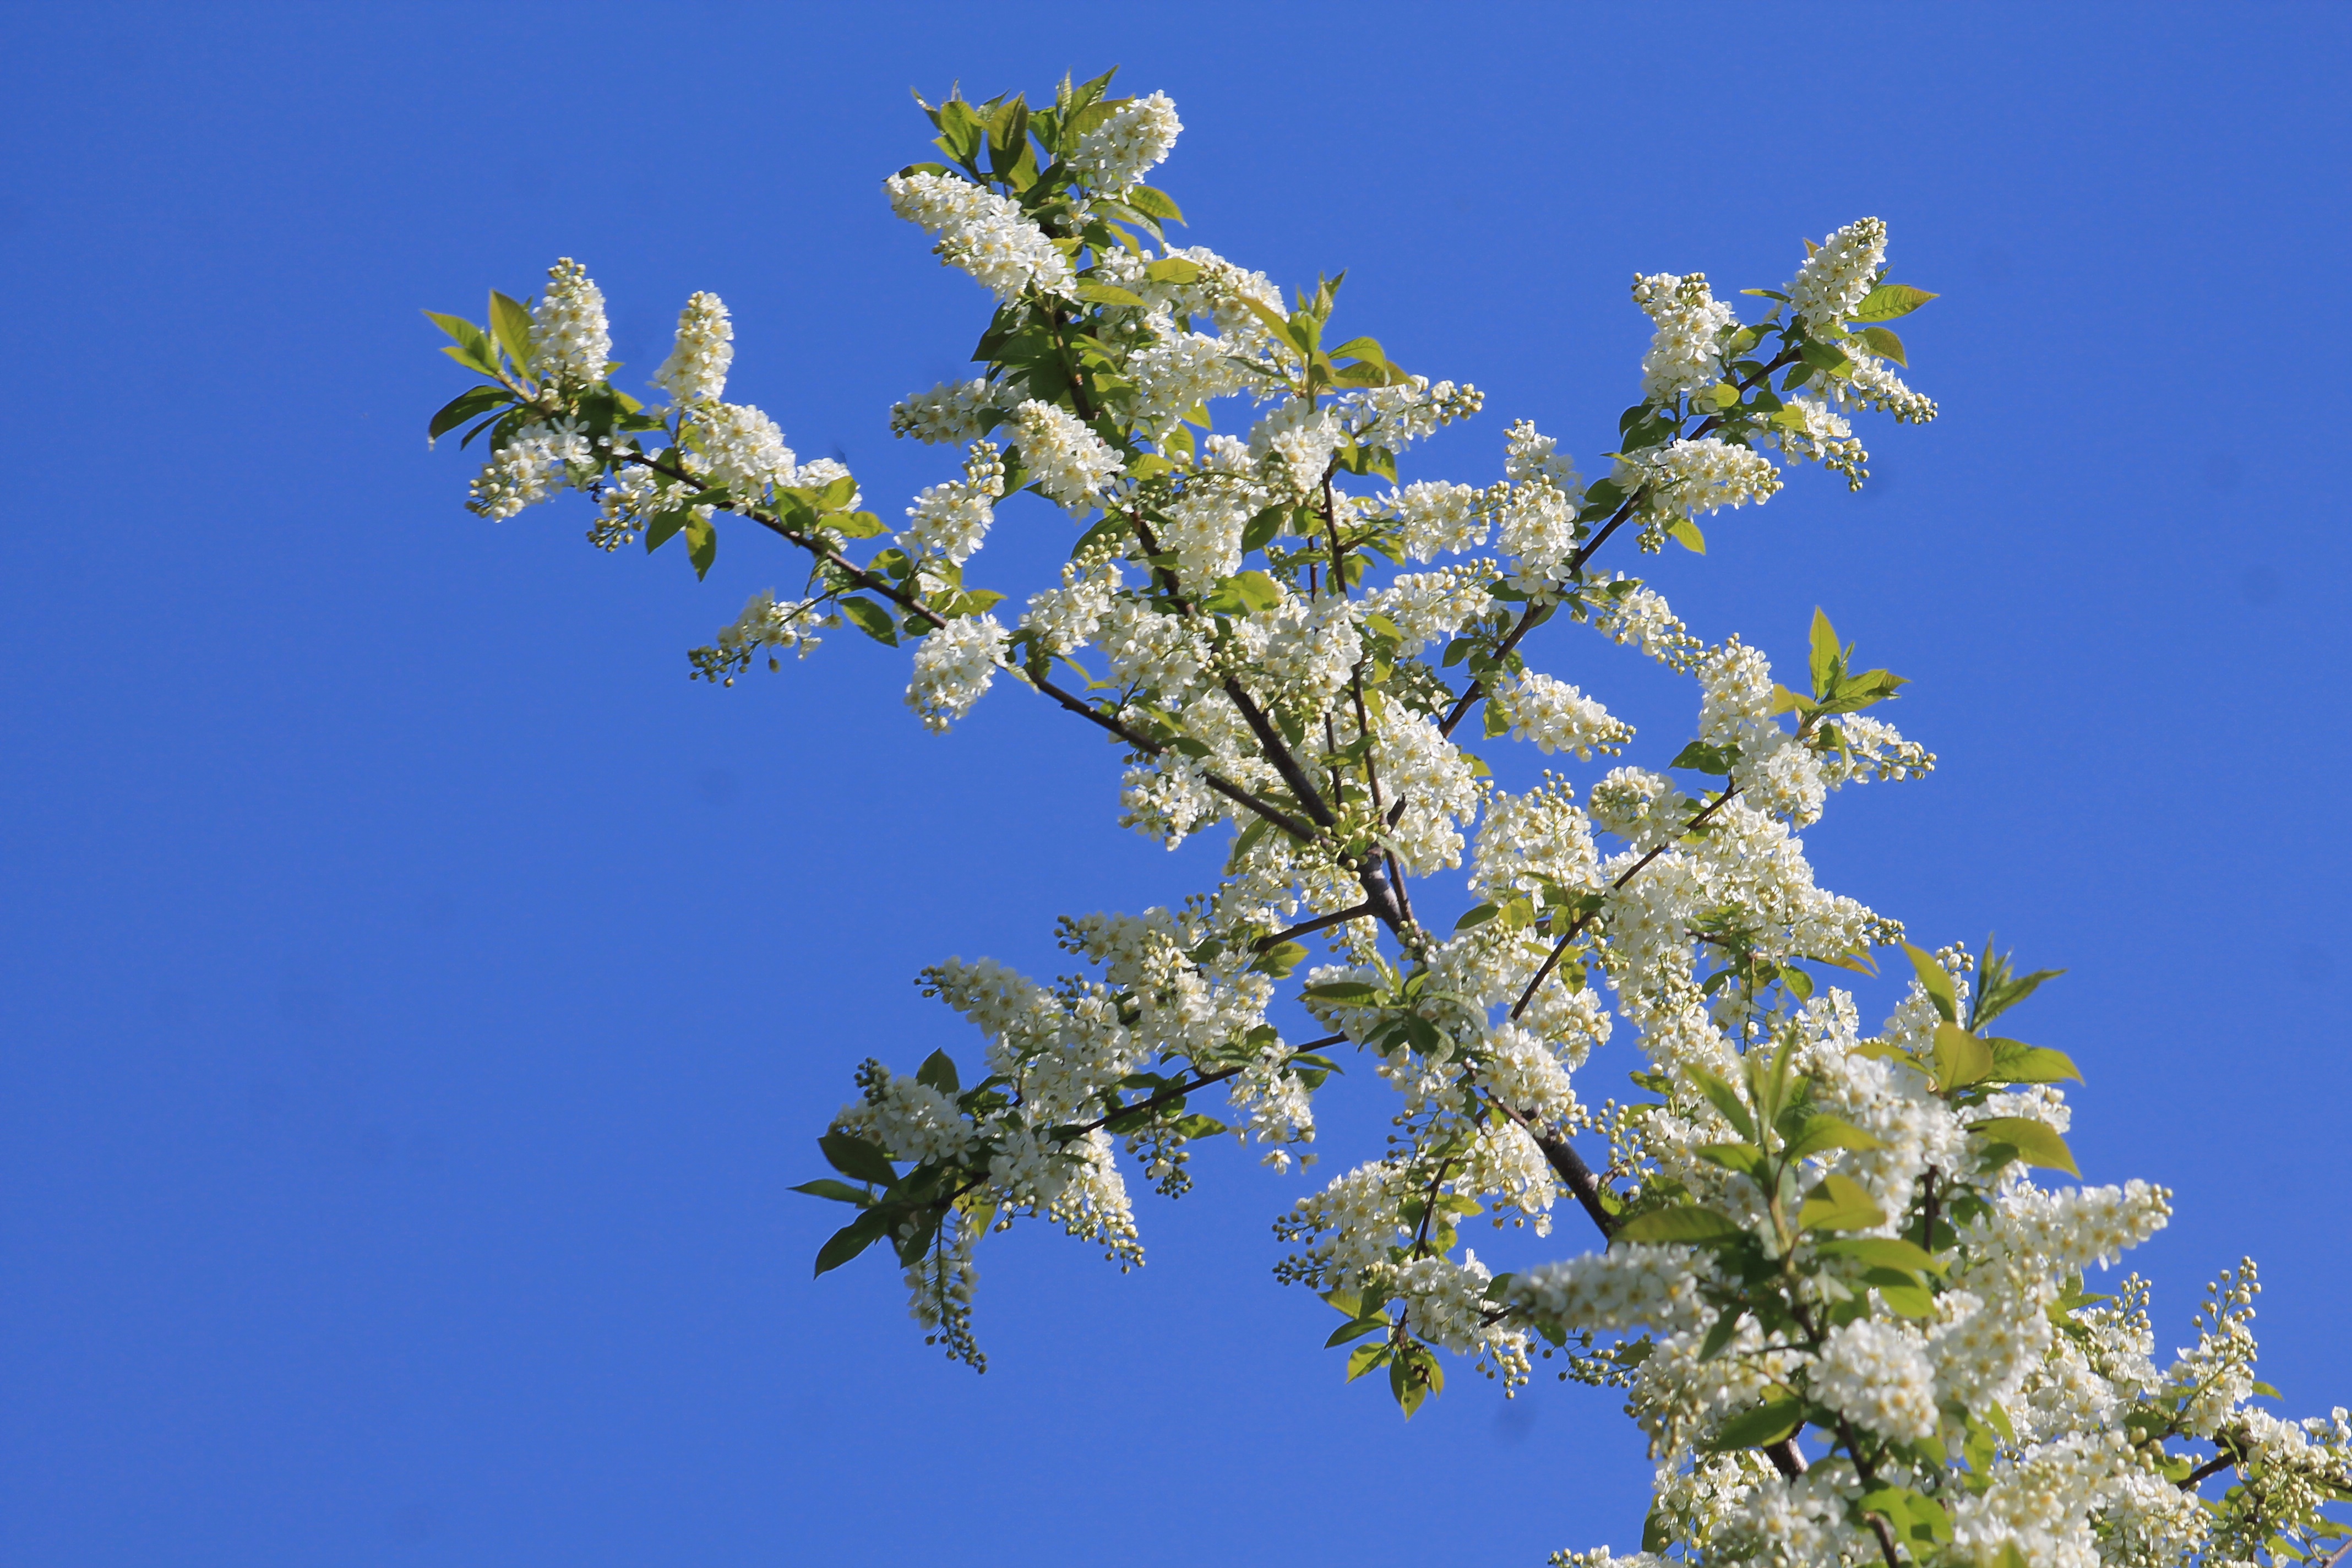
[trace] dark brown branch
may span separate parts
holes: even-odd
[[[1241,1064],[1198,1076],[1191,1082],[1171,1086],[1078,1128],[1077,1131],[1082,1134],[1100,1130],[1113,1121],[1134,1113],[1151,1110],[1196,1090],[1226,1080],[1244,1071],[1249,1064]],[[1294,1056],[1346,1041],[1347,1037],[1343,1034],[1327,1037],[1295,1047],[1290,1053]]]
[[[2225,1450],[2192,1470],[2177,1484],[2183,1492],[2194,1492],[2202,1481],[2230,1468],[2238,1462],[2235,1454]]]
[[[1254,944],[1255,950],[1264,952],[1287,941],[1354,920],[1377,915],[1373,906],[1369,900],[1362,904],[1316,918],[1260,939]]]
[[[1573,941],[1587,927],[1596,910],[1580,914],[1558,942],[1510,1011],[1509,1019],[1516,1022]],[[1612,883],[1612,890],[1620,890],[1671,847],[1663,843],[1652,849]],[[1740,792],[1740,786],[1728,784],[1723,793],[1688,823],[1683,832],[1694,831]]]

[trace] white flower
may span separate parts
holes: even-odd
[[[1031,399],[1013,409],[1012,421],[1017,428],[1020,458],[1029,479],[1047,497],[1062,504],[1074,516],[1082,516],[1104,498],[1122,469],[1119,455],[1071,413],[1056,405]]]
[[[1737,320],[1730,307],[1713,300],[1705,273],[1681,276],[1663,274],[1635,278],[1633,298],[1656,325],[1653,342],[1643,361],[1644,396],[1664,405],[1722,380],[1722,366],[1718,345],[1720,335]]]
[[[1172,101],[1157,90],[1146,98],[1128,100],[1108,107],[1108,113],[1080,112],[1085,128],[1066,157],[1074,172],[1089,186],[1114,195],[1124,192],[1166,158],[1182,128]]]
[[[967,712],[988,689],[1000,665],[1003,630],[992,615],[957,618],[923,637],[914,649],[913,674],[905,700],[930,729],[942,732]]]
[[[958,177],[923,173],[891,176],[885,184],[886,193],[897,215],[941,237],[935,249],[943,263],[967,271],[1004,302],[1012,300],[1032,287],[1047,295],[1067,295],[1075,280],[1067,258],[1020,208],[1019,204]]]
[[[1885,257],[1887,233],[1883,220],[1866,216],[1834,232],[1826,242],[1813,251],[1786,289],[1792,309],[1809,329],[1818,333],[1843,331],[1843,325],[1874,285]]]
[[[804,658],[819,646],[821,639],[814,633],[820,621],[820,600],[776,600],[772,590],[763,590],[751,595],[737,620],[717,635],[716,647],[731,656],[760,647],[795,650],[797,657]]]
[[[772,419],[757,407],[719,402],[698,405],[688,425],[699,447],[689,453],[688,468],[708,484],[726,487],[738,497],[756,502],[763,499],[770,486],[792,486],[799,480],[800,471],[793,452],[784,445],[782,431]]]
[[[1457,552],[1485,543],[1491,526],[1486,509],[1484,492],[1469,485],[1433,481],[1417,481],[1380,499],[1381,512],[1401,521],[1407,555],[1415,562],[1427,562],[1441,554]]]
[[[1632,727],[1608,714],[1599,702],[1585,696],[1574,686],[1532,670],[1507,679],[1490,697],[1509,723],[1515,738],[1532,741],[1547,754],[1567,750],[1588,761],[1595,750],[1607,753],[1619,752],[1633,733]]]
[[[928,444],[968,443],[982,435],[994,417],[990,404],[993,389],[986,380],[976,378],[960,383],[940,383],[926,393],[911,395],[893,406],[890,418],[891,432],[898,437],[911,436]]]
[[[603,381],[610,357],[611,343],[604,295],[578,262],[565,257],[550,269],[548,288],[532,310],[530,334],[531,369],[543,379],[566,391],[579,391]]]
[[[1831,1331],[1811,1373],[1813,1395],[1864,1426],[1901,1442],[1934,1436],[1938,1424],[1933,1373],[1921,1342],[1913,1333],[1892,1323],[1864,1318]]]
[[[679,405],[717,400],[723,393],[733,353],[731,323],[725,304],[714,293],[697,291],[680,313],[673,348],[653,378]]]
[[[992,521],[992,503],[1003,494],[1003,466],[992,443],[974,441],[968,453],[963,480],[927,487],[907,510],[908,523],[898,531],[900,544],[919,555],[938,556],[961,566],[979,548]]]

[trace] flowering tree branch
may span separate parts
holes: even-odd
[[[1865,217],[1833,232],[1745,313],[1697,272],[1637,276],[1631,295],[1654,332],[1598,479],[1524,420],[1505,430],[1499,478],[1403,479],[1415,443],[1484,407],[1475,388],[1407,372],[1369,334],[1337,339],[1339,278],[1295,290],[1169,232],[1182,209],[1146,181],[1181,128],[1165,97],[1113,98],[1108,76],[1050,95],[924,104],[940,159],[902,168],[884,194],[992,299],[970,378],[906,398],[891,427],[960,458],[887,525],[841,462],[800,461],[758,407],[727,401],[734,323],[715,295],[692,295],[646,405],[614,384],[602,291],[568,259],[530,301],[492,295],[488,326],[436,315],[472,384],[429,423],[488,447],[468,506],[499,520],[573,491],[593,500],[593,542],[682,548],[698,576],[738,517],[795,546],[806,585],[759,594],[690,662],[715,684],[813,649],[837,626],[912,652],[907,703],[929,729],[950,730],[1006,674],[1117,742],[1120,822],[1168,845],[1230,826],[1223,873],[1181,906],[1066,919],[1055,936],[1083,971],[1046,984],[988,959],[937,964],[919,983],[979,1030],[978,1057],[936,1050],[909,1074],[870,1060],[818,1147],[834,1172],[799,1190],[849,1207],[816,1271],[888,1247],[930,1342],[974,1367],[974,1247],[991,1230],[1042,1217],[1130,1268],[1143,1258],[1129,1176],[1180,1196],[1196,1145],[1230,1134],[1284,1173],[1312,1162],[1318,1089],[1352,1053],[1401,1095],[1387,1151],[1296,1198],[1276,1226],[1293,1249],[1276,1270],[1343,1314],[1328,1343],[1412,1415],[1459,1357],[1516,1393],[1549,1355],[1576,1381],[1621,1386],[1659,1465],[1643,1568],[2187,1568],[2308,1559],[2343,1532],[2322,1506],[2352,1499],[2352,1416],[2288,1424],[2253,1406],[2251,1264],[2210,1289],[2194,1347],[2158,1369],[2143,1280],[2091,1294],[2083,1276],[2162,1226],[2169,1195],[2147,1184],[2042,1186],[2034,1172],[2075,1173],[2066,1055],[1988,1032],[2045,981],[1992,951],[1911,946],[1902,923],[1818,885],[1801,838],[1844,786],[1924,775],[1935,759],[1883,719],[1903,679],[1863,667],[1817,611],[1801,674],[1782,684],[1759,649],[1694,634],[1649,584],[1594,566],[1612,538],[1651,556],[1770,500],[1802,466],[1865,482],[1857,417],[1931,422],[1892,323],[1935,299],[1888,274],[1885,225]],[[1695,732],[1643,766],[1617,763],[1637,737],[1592,694],[1529,661],[1530,632],[1574,623],[1696,683]],[[1565,1192],[1605,1246],[1498,1274],[1462,1241],[1471,1216],[1545,1234]],[[1076,527],[1066,565],[1019,600],[968,578],[992,529]],[[1517,789],[1459,739],[1482,705],[1485,738],[1533,745],[1564,770]],[[1633,1052],[1644,1100],[1592,1108],[1575,1081],[1601,1049]],[[1875,1033],[1849,979],[1899,949],[1908,973]],[[1313,1018],[1321,1038],[1288,1044],[1282,1008]],[[1596,1132],[1611,1150],[1598,1176],[1573,1142]],[[1197,1108],[1217,1088],[1232,1124]]]

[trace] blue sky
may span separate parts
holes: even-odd
[[[1646,1466],[1611,1394],[1540,1384],[1514,1405],[1466,1375],[1407,1427],[1376,1389],[1342,1388],[1326,1308],[1272,1281],[1270,1217],[1301,1189],[1225,1146],[1202,1152],[1193,1196],[1139,1202],[1150,1265],[1129,1278],[1041,1227],[982,1247],[983,1379],[923,1348],[877,1258],[811,1283],[808,1259],[840,1212],[792,1194],[857,1060],[977,1046],[910,978],[948,952],[1055,970],[1054,916],[1174,899],[1212,869],[1114,829],[1115,754],[1013,690],[940,740],[899,706],[904,658],[845,637],[784,676],[689,687],[683,655],[790,563],[731,535],[705,584],[679,559],[592,552],[578,501],[494,527],[460,510],[468,459],[424,447],[424,418],[461,384],[416,309],[466,311],[577,255],[613,298],[618,355],[648,373],[689,289],[720,291],[739,322],[734,394],[768,407],[804,457],[840,451],[886,509],[952,465],[887,438],[887,404],[961,364],[986,304],[884,208],[877,184],[925,142],[906,89],[1044,90],[1065,68],[1172,94],[1190,129],[1162,176],[1202,242],[1292,283],[1349,268],[1342,317],[1410,367],[1486,387],[1488,415],[1433,446],[1420,477],[1491,479],[1507,420],[1528,416],[1580,455],[1610,446],[1646,330],[1624,293],[1633,271],[1706,269],[1722,289],[1785,279],[1804,237],[1872,212],[1890,221],[1895,276],[1944,295],[1904,329],[1936,426],[1868,430],[1877,482],[1859,500],[1810,474],[1654,575],[1696,630],[1797,657],[1812,608],[1915,684],[1892,716],[1944,758],[1932,781],[1847,795],[1807,840],[1824,878],[1939,942],[1998,931],[2028,963],[2070,969],[2016,1024],[2086,1068],[2074,1145],[2093,1180],[2144,1175],[2177,1189],[2176,1225],[2137,1259],[2158,1279],[2159,1344],[2180,1342],[2202,1279],[2249,1251],[2263,1264],[2265,1371],[2301,1415],[2352,1397],[2339,1126],[2345,1096],[2346,448],[2326,323],[2346,282],[2349,13],[2338,7],[766,6],[9,7],[0,191],[1,332],[19,385],[0,637],[0,1558],[26,1565],[1297,1561],[1515,1562],[1638,1535]],[[1633,717],[1660,760],[1689,731],[1688,695],[1561,633],[1538,655]],[[1067,544],[1042,506],[1005,523],[981,568],[1019,584]],[[1378,1101],[1340,1086],[1328,1154],[1370,1147]]]

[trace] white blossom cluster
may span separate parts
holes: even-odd
[[[562,391],[576,391],[601,382],[606,374],[612,346],[604,295],[578,261],[564,257],[549,270],[549,285],[531,312],[530,341],[532,372]]]
[[[1018,203],[953,175],[919,173],[892,176],[885,183],[885,191],[896,215],[940,237],[935,250],[944,264],[966,271],[1005,302],[1033,289],[1048,295],[1066,295],[1074,284],[1068,258],[1022,210]]]
[[[718,295],[697,290],[681,311],[671,352],[656,372],[655,380],[680,406],[716,401],[723,393],[733,356],[733,331],[729,311]]]
[[[1125,192],[1167,157],[1182,128],[1173,102],[1163,93],[1155,91],[1147,97],[1127,100],[1097,111],[1101,116],[1081,132],[1067,158],[1075,173],[1091,187],[1115,195]]]

